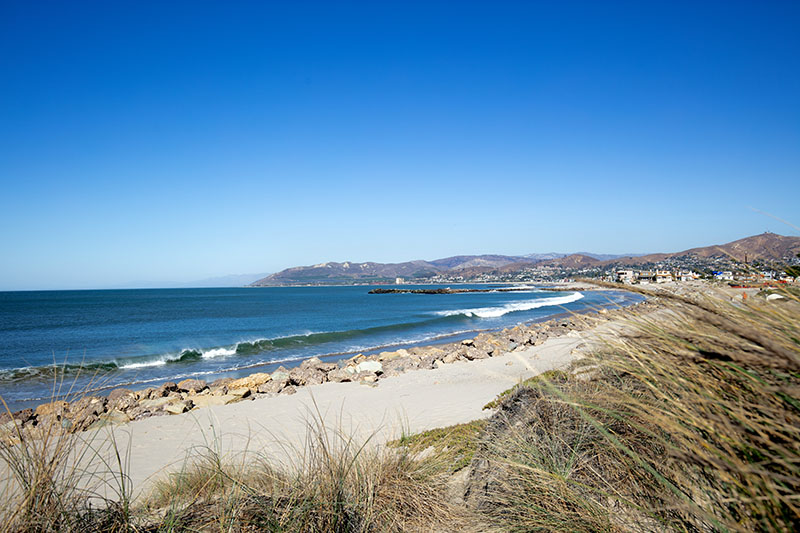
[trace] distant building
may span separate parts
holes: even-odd
[[[655,283],[661,283],[670,282],[673,280],[672,273],[667,270],[656,270],[653,280],[654,278]]]
[[[725,281],[733,281],[734,279],[733,273],[730,271],[716,271],[714,272],[713,273],[714,277],[716,280]]]
[[[681,271],[677,271],[674,276],[676,280],[683,282],[691,281],[699,279],[699,275],[694,272],[686,270]]]
[[[633,270],[618,270],[616,273],[616,279],[618,282],[629,283],[633,283],[635,278],[635,274]]]
[[[396,277],[395,284],[400,285],[405,283],[405,282],[404,278],[400,277]]]
[[[640,271],[637,275],[637,279],[640,284],[644,284],[655,283],[656,279],[656,275],[655,272],[647,270],[648,271]]]

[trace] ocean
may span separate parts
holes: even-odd
[[[532,286],[523,291],[444,294],[367,294],[372,287],[349,286],[345,287],[290,287],[0,292],[0,394],[12,410],[34,405],[66,392],[90,390],[100,394],[118,386],[137,388],[192,377],[210,380],[226,376],[235,377],[258,371],[270,371],[282,364],[288,367],[312,356],[348,357],[353,354],[458,340],[473,336],[478,331],[499,329],[523,322],[543,320],[566,312],[606,306],[625,306],[642,300],[638,295],[615,291],[558,292],[544,291]],[[458,288],[488,288],[465,285]]]

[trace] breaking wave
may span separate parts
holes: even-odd
[[[31,366],[0,371],[0,383],[22,381],[30,379],[51,380],[55,374],[62,375],[85,375],[102,374],[117,370],[134,370],[171,365],[178,365],[207,360],[238,356],[249,356],[277,350],[292,349],[300,349],[337,342],[357,339],[382,333],[401,332],[431,323],[438,323],[444,320],[457,321],[460,317],[442,317],[414,322],[340,331],[318,332],[274,338],[266,338],[239,342],[233,345],[202,349],[188,348],[175,352],[156,355],[121,358],[111,360],[86,362],[79,364],[64,364],[40,366]]]
[[[580,300],[584,297],[581,292],[576,292],[569,295],[516,302],[507,304],[502,306],[452,310],[439,311],[434,314],[441,316],[459,316],[485,318],[494,318],[502,316],[508,313],[519,311],[525,311],[543,307],[563,305]]]
[[[584,298],[581,293],[577,292],[568,295],[542,298],[511,303],[502,306],[438,311],[424,320],[367,328],[325,332],[314,332],[298,335],[242,341],[232,345],[204,348],[188,348],[168,353],[130,357],[120,357],[107,360],[40,366],[30,366],[0,371],[0,384],[31,380],[50,381],[56,375],[88,376],[105,374],[116,371],[133,371],[169,365],[177,366],[190,364],[205,360],[217,360],[261,354],[273,351],[294,350],[301,352],[310,347],[363,339],[367,342],[334,346],[338,349],[371,349],[369,340],[376,335],[398,332],[400,337],[410,330],[423,326],[438,325],[447,322],[457,323],[478,318],[496,318],[512,312],[530,310],[542,307],[564,305]],[[466,329],[474,331],[474,326],[469,325]]]

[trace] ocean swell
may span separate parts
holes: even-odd
[[[435,312],[438,316],[460,316],[483,318],[494,318],[502,316],[508,313],[519,311],[525,311],[543,307],[563,305],[580,300],[584,297],[581,292],[576,292],[569,295],[516,302],[507,304],[502,306],[452,310],[448,310]]]

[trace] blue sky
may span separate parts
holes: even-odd
[[[190,280],[233,273],[256,273],[331,260],[400,261],[460,254],[588,251],[610,253],[672,251],[728,241],[768,230],[788,235],[798,232],[751,207],[800,225],[797,195],[800,171],[800,10],[798,2],[396,2],[283,2],[4,2],[0,13],[0,289],[106,287],[138,280]]]

